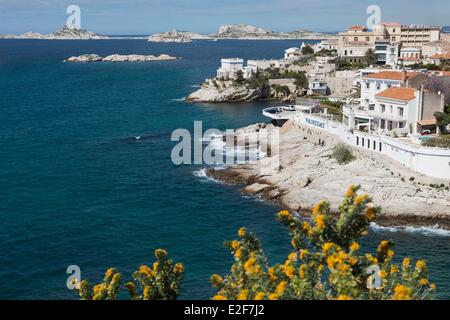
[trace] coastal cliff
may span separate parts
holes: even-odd
[[[327,200],[336,205],[348,186],[352,184],[360,184],[363,192],[370,194],[376,204],[382,204],[382,213],[376,222],[383,225],[395,225],[432,226],[437,225],[450,230],[450,202],[449,181],[440,181],[413,172],[383,156],[374,157],[368,152],[353,150],[354,160],[346,164],[339,164],[333,156],[333,149],[339,141],[334,136],[308,128],[294,125],[288,121],[281,130],[279,152],[257,161],[233,166],[220,170],[208,169],[206,175],[227,183],[244,185],[244,193],[259,196],[269,200],[277,201],[282,207],[293,211],[306,212],[315,204],[322,200]],[[276,155],[280,157],[279,168],[271,174],[261,174],[261,168],[267,167]],[[248,135],[250,130],[240,130],[236,136]],[[332,210],[339,210],[335,205]]]
[[[187,97],[186,100],[192,102],[209,102],[213,103],[226,102],[241,102],[265,99],[269,98],[269,89],[264,86],[253,88],[246,84],[239,84],[234,81],[227,81],[215,79],[208,79],[202,84],[201,88]]]

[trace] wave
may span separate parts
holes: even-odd
[[[413,233],[420,234],[428,236],[433,236],[450,237],[450,231],[439,227],[439,225],[429,226],[414,227],[408,226],[381,226],[377,224],[372,222],[369,227],[375,232],[393,232],[398,233],[396,232]]]
[[[206,168],[203,168],[199,170],[193,172],[193,175],[206,181],[214,182],[218,183],[222,183],[220,181],[211,177],[206,174]]]
[[[186,97],[182,97],[180,98],[176,98],[170,99],[171,101],[180,102],[184,102],[186,99]]]

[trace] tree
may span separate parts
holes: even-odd
[[[365,59],[367,64],[370,65],[375,65],[377,61],[377,57],[374,50],[372,49],[368,49],[365,54]]]
[[[306,45],[301,49],[301,53],[304,55],[310,55],[314,54],[314,50],[310,45]]]
[[[236,82],[238,83],[242,83],[244,81],[243,72],[242,70],[238,70],[236,76]]]
[[[285,300],[298,299],[305,300],[328,299],[338,300],[361,299],[425,299],[430,298],[435,289],[435,285],[429,283],[427,267],[423,260],[418,260],[414,266],[409,258],[404,258],[401,267],[391,262],[394,255],[392,242],[384,240],[380,242],[375,254],[362,254],[357,239],[366,235],[369,225],[379,212],[379,208],[372,205],[370,196],[357,194],[359,187],[351,186],[339,208],[339,214],[336,218],[331,214],[329,203],[323,201],[314,207],[310,223],[300,217],[285,210],[278,213],[279,220],[288,227],[291,235],[293,250],[283,264],[270,265],[258,239],[245,228],[241,228],[238,233],[239,239],[224,243],[233,255],[235,260],[230,273],[224,277],[214,273],[210,280],[217,293],[212,299],[219,300]],[[367,273],[371,269],[375,274],[376,279]]]

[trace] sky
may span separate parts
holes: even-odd
[[[368,6],[374,4],[380,6],[382,21],[423,24],[450,25],[450,0],[444,0],[325,0],[68,0],[0,0],[0,33],[23,33],[29,31],[48,33],[65,24],[69,15],[65,11],[70,4],[78,5],[81,10],[81,27],[97,33],[119,35],[130,35],[135,34],[144,35],[176,29],[204,33],[215,33],[221,24],[250,24],[276,31],[291,31],[301,29],[320,31],[340,31],[351,25],[358,24],[365,24],[368,17],[366,10]]]

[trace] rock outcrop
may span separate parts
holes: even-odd
[[[54,32],[49,34],[42,34],[34,32],[29,32],[19,35],[0,35],[0,38],[9,39],[32,39],[55,40],[94,40],[109,39],[109,37],[97,34],[87,30],[81,29],[71,29],[65,25]]]
[[[177,31],[179,30],[172,30],[174,31],[165,32],[163,33],[150,35],[148,39],[149,42],[168,42],[183,43],[187,43],[192,42],[193,33],[192,35],[192,33]]]
[[[123,55],[115,54],[104,57],[102,57],[96,54],[84,54],[79,56],[73,56],[64,60],[66,62],[142,62],[161,61],[165,61],[176,60],[177,58],[166,54],[162,54],[158,56],[150,55],[138,55],[134,54],[130,55]]]
[[[351,184],[361,185],[361,192],[369,194],[375,204],[381,206],[383,212],[377,219],[378,224],[391,225],[433,226],[437,224],[442,228],[450,229],[450,202],[449,181],[438,180],[411,171],[386,157],[361,150],[353,150],[356,159],[345,165],[339,165],[333,156],[333,147],[340,141],[335,136],[306,127],[291,124],[291,127],[285,125],[281,130],[279,152],[263,159],[218,170],[212,169],[207,170],[208,175],[220,181],[246,185],[244,192],[248,194],[257,195],[270,200],[276,199],[282,207],[307,214],[312,206],[322,200],[330,201],[332,210],[336,211],[346,189]],[[262,130],[259,126],[236,131],[239,136],[251,134],[252,130]],[[279,155],[279,164],[273,167],[273,160]],[[269,173],[264,169],[270,166],[277,169]],[[263,130],[270,130],[269,126]]]
[[[209,79],[204,83],[202,84],[201,88],[187,97],[186,100],[193,102],[209,102],[213,103],[226,102],[241,102],[259,100],[268,98],[269,91],[267,87],[253,88],[246,84],[239,84],[233,81],[226,81],[215,79]]]
[[[230,39],[257,39],[261,40],[268,39],[268,40],[273,39],[325,39],[331,36],[326,34],[304,30],[298,30],[290,32],[277,32],[270,30],[265,29],[250,25],[240,24],[236,24],[234,25],[222,25],[219,29],[217,36],[217,38]]]

